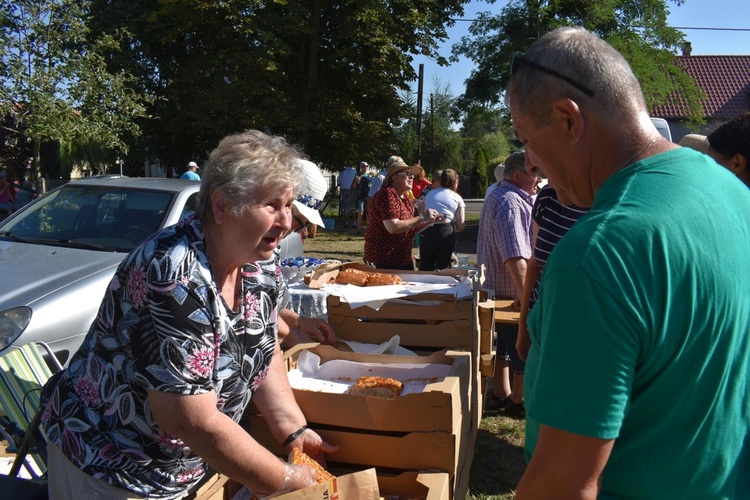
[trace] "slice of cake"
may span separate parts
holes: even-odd
[[[349,389],[348,394],[356,395],[380,397],[385,398],[397,398],[403,391],[404,387],[403,383],[395,379],[376,376],[364,376],[358,378],[356,383]]]

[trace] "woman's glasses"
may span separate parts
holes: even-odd
[[[399,172],[393,175],[404,175],[408,177],[415,177],[415,174],[412,172],[408,170],[404,170],[400,172]]]
[[[511,65],[510,74],[511,76],[516,73],[520,65],[525,65],[560,79],[568,83],[590,97],[594,96],[593,90],[558,72],[524,58],[520,52],[516,52],[513,57]]]

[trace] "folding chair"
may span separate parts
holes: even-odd
[[[47,345],[41,342],[27,344],[0,357],[0,402],[7,416],[0,416],[0,432],[10,445],[6,451],[17,454],[8,476],[17,477],[21,466],[25,466],[32,478],[46,475],[46,439],[41,430],[40,423],[43,410],[40,403],[41,388],[53,374],[38,349],[37,344],[45,350],[57,371],[62,370],[62,366]],[[28,455],[32,456],[36,469],[28,459]]]

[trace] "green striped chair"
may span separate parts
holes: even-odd
[[[17,454],[9,475],[16,477],[23,465],[32,477],[46,474],[46,439],[41,430],[40,423],[42,412],[40,405],[40,395],[42,386],[52,376],[52,372],[36,346],[43,348],[58,370],[63,370],[57,359],[47,345],[41,342],[27,344],[0,356],[0,404],[5,411],[5,415],[0,417],[0,432],[10,445],[6,451]],[[27,459],[30,454],[36,467]]]

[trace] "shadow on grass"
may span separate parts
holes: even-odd
[[[477,500],[482,499],[512,499],[516,488],[526,467],[523,446],[523,421],[506,417],[490,416],[484,418],[478,432],[470,475],[468,498]]]

